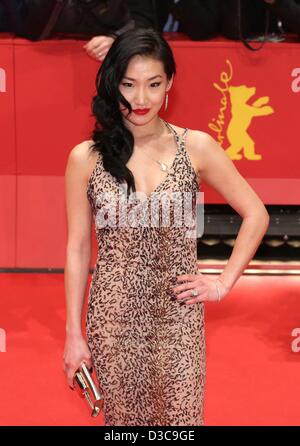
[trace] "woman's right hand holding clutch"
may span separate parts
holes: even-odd
[[[82,363],[84,361],[90,370],[92,366],[91,354],[88,345],[86,341],[82,335],[67,335],[66,337],[64,353],[64,365],[63,370],[66,376],[68,383],[69,387],[74,391],[74,383],[73,381],[75,373]]]

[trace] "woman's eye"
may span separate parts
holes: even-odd
[[[151,87],[155,87],[155,88],[161,85],[161,82],[155,82],[151,84],[150,83]],[[125,87],[131,87],[133,84],[132,83],[124,82],[121,84]]]

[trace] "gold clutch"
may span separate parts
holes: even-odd
[[[104,401],[103,396],[93,380],[92,376],[86,364],[82,363],[80,367],[76,371],[74,377],[74,386],[78,392],[81,397],[86,399],[88,403],[92,410],[92,418],[98,416],[103,406]]]

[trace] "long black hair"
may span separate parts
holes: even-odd
[[[92,134],[93,143],[91,149],[102,153],[103,167],[115,177],[119,183],[127,182],[127,193],[136,192],[134,177],[126,165],[133,152],[134,138],[130,130],[124,125],[123,116],[119,108],[119,103],[123,104],[131,113],[132,109],[129,103],[120,92],[119,85],[126,72],[129,63],[132,57],[138,55],[149,56],[161,61],[168,80],[176,73],[176,65],[171,48],[160,32],[145,28],[139,28],[127,31],[116,38],[109,50],[96,76],[96,86],[97,94],[93,97],[92,106],[92,112],[96,120],[95,127]]]

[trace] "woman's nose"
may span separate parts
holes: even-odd
[[[145,91],[141,89],[137,91],[136,100],[137,105],[143,105],[145,104],[146,98]]]

